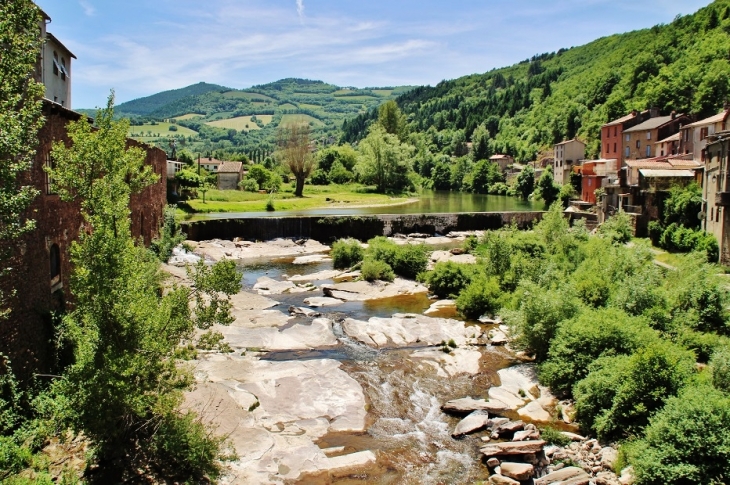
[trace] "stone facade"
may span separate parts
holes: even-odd
[[[45,124],[39,133],[39,142],[34,163],[27,180],[41,192],[28,210],[29,217],[36,221],[36,229],[17,242],[11,266],[14,271],[1,283],[6,296],[10,288],[15,288],[15,295],[9,300],[11,311],[9,318],[0,324],[0,352],[10,356],[16,374],[24,378],[37,371],[47,371],[53,367],[52,344],[55,330],[51,312],[61,310],[73,300],[69,292],[69,279],[71,272],[69,249],[84,226],[78,203],[64,202],[55,194],[43,167],[50,162],[51,145],[55,141],[69,142],[66,127],[69,121],[78,120],[81,115],[50,102],[44,102]],[[154,172],[160,176],[159,182],[133,196],[130,205],[133,236],[148,245],[157,234],[166,202],[166,156],[164,151],[128,139],[128,146],[141,146],[146,152],[146,163],[154,167]]]

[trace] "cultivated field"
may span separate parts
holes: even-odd
[[[283,115],[281,123],[283,125],[287,124],[308,123],[313,123],[313,127],[319,127],[324,126],[323,122],[309,115],[303,114],[286,114],[288,115]]]
[[[174,137],[177,135],[188,137],[189,136],[197,136],[197,132],[188,128],[166,122],[159,122],[155,125],[146,124],[141,126],[130,126],[128,133],[129,137],[143,141],[168,137]],[[177,127],[177,131],[170,131],[169,127],[173,125]]]
[[[251,116],[243,116],[220,120],[208,122],[207,125],[219,128],[251,131],[260,129],[256,122],[251,121]],[[269,124],[273,119],[273,115],[256,115],[256,118],[260,120],[265,125]]]
[[[188,120],[200,117],[203,117],[203,115],[195,113],[191,113],[187,114],[175,117],[172,119],[179,120]]]

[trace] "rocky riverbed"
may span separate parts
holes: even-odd
[[[226,258],[239,260],[244,273],[243,290],[232,298],[234,323],[211,329],[223,335],[230,352],[203,351],[193,363],[197,387],[186,395],[186,406],[197,410],[229,442],[239,459],[228,463],[223,484],[380,484],[533,483],[607,484],[630,483],[627,474],[621,480],[609,470],[616,458],[615,450],[571,433],[574,443],[563,449],[542,442],[538,427],[555,421],[557,400],[537,382],[533,364],[521,362],[509,347],[508,329],[498,321],[466,322],[457,318],[453,302],[429,300],[426,287],[403,279],[390,284],[353,281],[358,275],[334,271],[327,254],[329,248],[314,241],[275,241],[264,243],[240,241],[212,241],[194,244],[194,254],[177,250],[168,269],[178,281],[185,283],[183,265],[201,258],[211,261]],[[459,234],[452,237],[399,237],[399,243],[428,242],[439,245],[434,261],[466,256],[449,250],[448,244],[456,246],[469,235]],[[578,431],[561,420],[563,430]]]

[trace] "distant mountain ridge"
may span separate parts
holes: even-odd
[[[115,107],[117,113],[143,116],[148,115],[169,104],[184,98],[208,93],[209,92],[222,92],[231,90],[231,88],[209,83],[201,82],[183,88],[165,91],[148,96],[121,103]]]

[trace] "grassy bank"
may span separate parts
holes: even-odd
[[[294,197],[292,184],[285,184],[280,192],[274,194],[274,206],[277,211],[324,208],[348,207],[401,204],[409,202],[406,197],[394,197],[389,195],[374,193],[373,188],[357,184],[317,186],[307,185],[301,198]],[[207,192],[205,202],[200,199],[191,199],[186,202],[195,213],[220,212],[256,212],[265,211],[269,195],[264,193],[256,193],[240,191],[231,191],[211,190]]]

